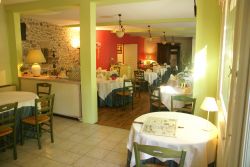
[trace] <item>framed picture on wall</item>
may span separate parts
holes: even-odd
[[[117,54],[123,54],[123,44],[117,44]]]

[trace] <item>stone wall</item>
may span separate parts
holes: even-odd
[[[29,50],[32,49],[39,49],[41,48],[44,53],[47,62],[42,64],[42,71],[50,73],[53,69],[53,63],[55,68],[59,73],[61,69],[69,70],[76,67],[79,67],[80,60],[79,59],[79,49],[73,48],[71,44],[71,37],[70,28],[63,27],[51,24],[46,22],[40,21],[30,17],[21,17],[21,23],[26,23],[26,40],[22,40],[23,52],[23,61],[25,65],[25,59]],[[53,56],[53,51],[54,53],[55,56]]]

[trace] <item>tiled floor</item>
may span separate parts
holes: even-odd
[[[124,167],[126,164],[127,153],[126,144],[129,132],[128,130],[92,124],[84,124],[77,121],[59,117],[54,117],[54,128],[55,142],[50,144],[50,135],[45,133],[42,137],[42,149],[38,150],[37,140],[33,139],[29,139],[25,140],[25,144],[23,146],[17,145],[18,159],[13,161],[12,150],[10,149],[5,152],[0,152],[0,167],[71,167]]]

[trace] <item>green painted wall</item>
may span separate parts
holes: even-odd
[[[218,0],[198,0],[197,2],[196,37],[196,51],[194,61],[194,69],[195,77],[193,90],[193,94],[197,99],[195,114],[201,116],[205,118],[207,117],[207,112],[201,111],[200,106],[205,97],[208,96],[216,97],[218,76],[219,60],[220,49],[221,13]],[[210,119],[214,123],[214,114],[212,113]]]
[[[0,5],[0,52],[0,85],[11,84],[12,84],[11,70],[10,61],[9,47],[8,40],[8,34],[6,18],[6,13],[4,8],[3,5]]]

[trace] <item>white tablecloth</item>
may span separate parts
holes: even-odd
[[[183,150],[187,151],[184,167],[207,167],[208,164],[214,162],[216,156],[217,134],[217,128],[213,124],[206,120],[200,117],[189,114],[173,112],[156,112],[152,113],[145,114],[135,119],[136,122],[143,122],[149,117],[156,117],[172,119],[177,119],[177,127],[184,127],[182,128],[176,128],[176,137],[171,137],[157,136],[145,134],[141,131],[142,124],[134,123],[132,124],[128,141],[127,146],[128,150],[132,151],[132,155],[130,165],[131,167],[135,165],[135,158],[133,148],[133,142],[136,142],[140,144],[152,145],[169,148],[177,150]],[[147,159],[152,157],[146,154],[142,154],[141,159]],[[207,129],[211,129],[209,131],[203,129]]]
[[[162,77],[164,75],[167,70],[167,68],[166,67],[158,66],[153,66],[153,72],[155,72],[161,75]]]
[[[164,105],[170,110],[171,110],[171,96],[174,95],[184,95],[185,93],[184,89],[178,87],[166,86],[160,86],[161,96],[161,100]],[[179,108],[180,108],[184,106],[184,103],[179,101],[174,101],[174,107]]]
[[[158,76],[156,72],[152,72],[146,71],[144,73],[144,78],[147,82],[148,80],[149,85],[152,85],[154,81],[155,80],[156,80]]]
[[[5,92],[0,92],[0,105],[16,102],[18,102],[18,108],[20,108],[26,106],[35,106],[35,102],[34,100],[39,97],[34,93],[32,92],[16,91],[7,91]]]
[[[105,100],[108,95],[115,89],[122,88],[123,86],[123,80],[97,80],[97,85],[98,95],[101,99]]]

